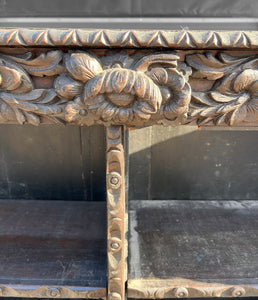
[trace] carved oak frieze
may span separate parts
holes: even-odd
[[[157,124],[170,125],[186,124],[209,125],[239,125],[252,124],[258,121],[258,58],[256,54],[199,51],[170,51],[160,52],[144,51],[131,53],[127,51],[117,52],[106,52],[101,55],[87,51],[69,51],[53,50],[36,55],[29,52],[21,55],[0,54],[0,123],[17,122],[21,124],[28,123],[35,125],[45,122],[62,124],[91,125],[95,124],[114,125],[122,125],[141,127]],[[52,83],[46,88],[36,88],[34,83],[36,77],[49,77]]]

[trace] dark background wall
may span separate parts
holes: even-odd
[[[105,200],[105,147],[104,128],[96,126],[88,128],[84,127],[68,126],[62,127],[51,125],[43,125],[36,127],[28,125],[24,126],[14,125],[0,125],[0,199],[21,199],[76,200],[101,201]]]
[[[222,129],[214,128],[203,128],[200,130],[196,127],[171,127],[167,128],[155,126],[135,131],[129,131],[130,175],[129,180],[130,186],[129,191],[130,199],[186,199],[205,200],[209,199],[218,200],[227,199],[236,200],[245,199],[252,200],[258,198],[258,130],[252,129],[240,129],[228,128]]]
[[[181,0],[109,0],[104,1],[100,0],[46,0],[42,1],[38,0],[0,0],[1,17],[110,17],[197,17],[257,17],[258,3],[256,0]]]

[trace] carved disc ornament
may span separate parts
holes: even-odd
[[[231,53],[219,51],[191,51],[155,52],[148,50],[139,52],[135,51],[107,51],[98,56],[94,52],[78,51],[70,51],[66,52],[59,50],[39,52],[29,52],[19,55],[0,54],[0,123],[17,122],[21,124],[29,123],[35,125],[42,123],[48,123],[85,125],[102,124],[106,126],[113,125],[124,125],[134,127],[142,127],[155,124],[172,125],[185,124],[234,126],[258,123],[258,57],[254,52],[242,52]],[[41,88],[36,88],[39,82],[48,83]],[[37,77],[47,77],[38,81]]]

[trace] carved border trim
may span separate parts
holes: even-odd
[[[107,201],[107,244],[108,266],[108,300],[121,300],[125,299],[126,264],[125,259],[125,245],[126,241],[125,236],[125,189],[124,158],[124,150],[122,142],[122,134],[123,126],[109,126],[106,131],[107,153],[106,157],[107,165],[106,169]]]
[[[192,298],[215,297],[253,297],[258,295],[258,285],[232,285],[216,283],[210,283],[194,281],[182,278],[175,278],[173,279],[135,279],[129,280],[128,285],[128,298],[145,299],[153,299],[176,298]]]
[[[78,298],[97,299],[101,298],[102,299],[106,299],[106,288],[94,288],[76,287],[66,286],[68,287],[56,286],[51,286],[29,285],[0,285],[0,297],[12,297],[35,298]]]
[[[257,31],[199,31],[195,30],[191,31],[183,30],[179,31],[159,30],[134,30],[86,29],[38,29],[16,28],[2,28],[0,31],[0,46],[80,46],[108,48],[112,47],[127,48],[143,48],[145,47],[152,48],[160,47],[164,48],[191,49],[218,49],[222,48],[235,49],[256,49],[258,45]]]

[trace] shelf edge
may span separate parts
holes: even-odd
[[[252,285],[232,285],[217,283],[210,283],[195,281],[183,278],[174,278],[170,279],[130,279],[128,282],[128,298],[145,299],[153,299],[176,298],[181,298],[224,297],[249,297],[258,296],[258,284],[256,285],[250,284]]]

